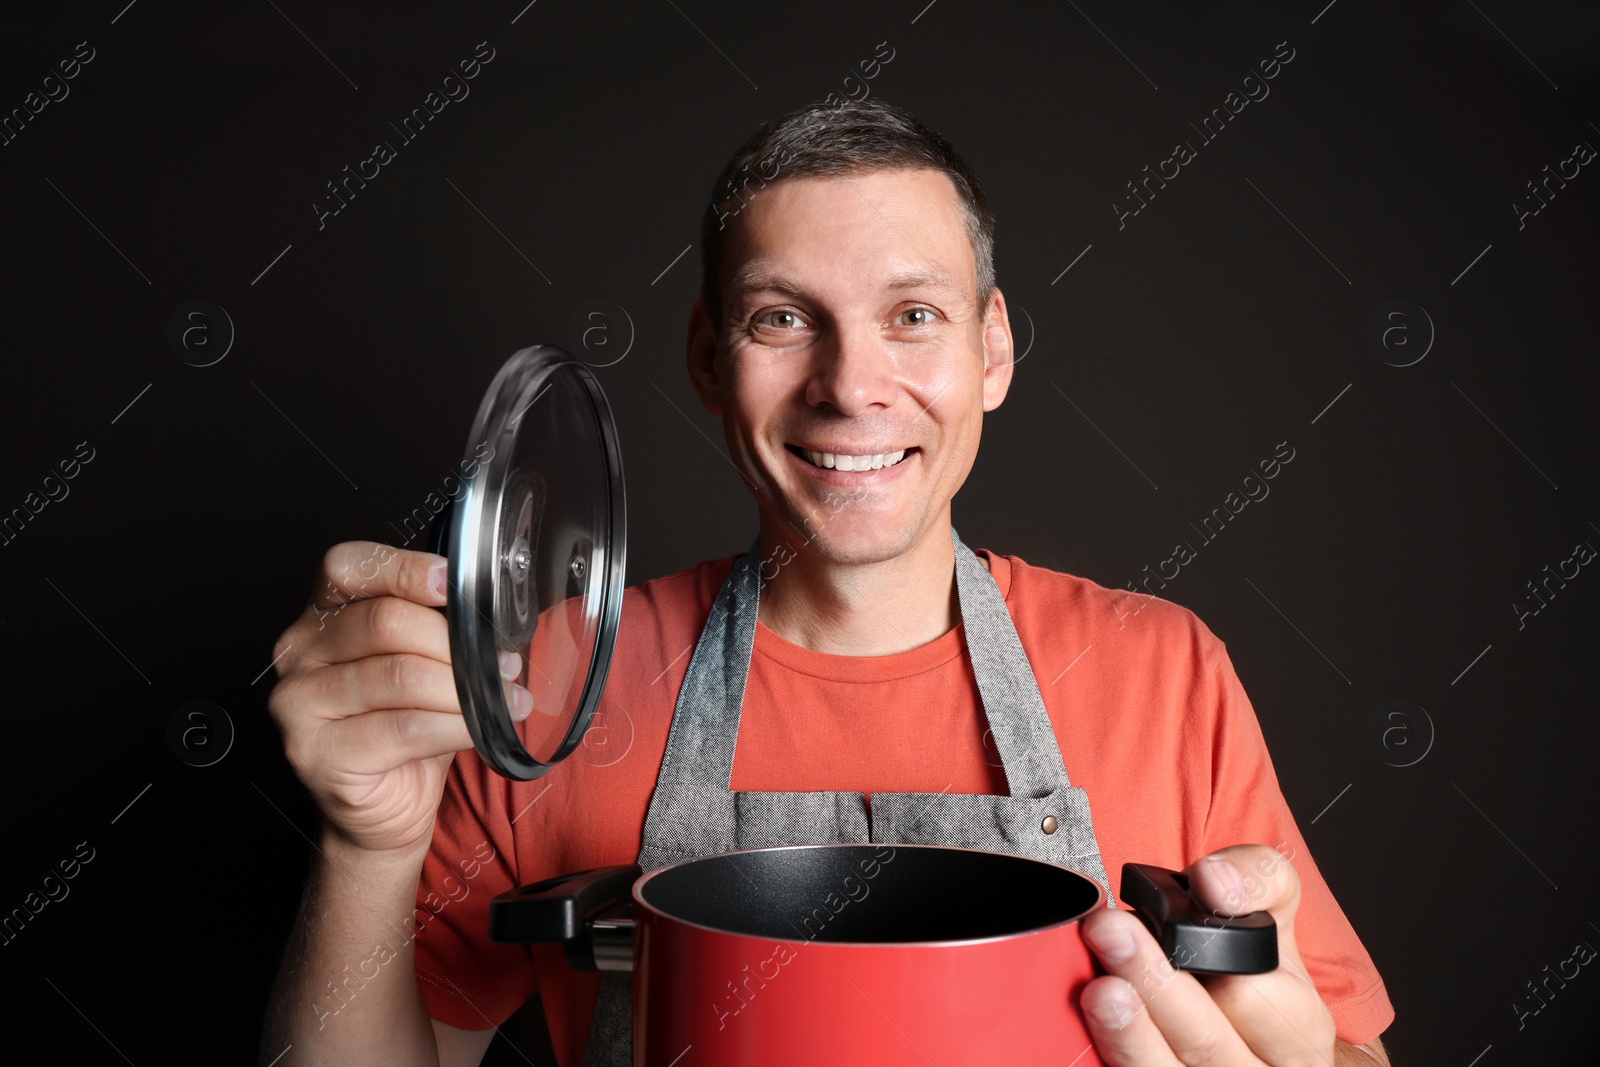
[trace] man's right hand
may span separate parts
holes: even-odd
[[[473,747],[454,684],[446,619],[436,608],[446,603],[446,562],[442,557],[368,542],[346,542],[327,551],[306,612],[280,636],[274,648],[279,679],[267,704],[282,733],[288,760],[321,808],[329,829],[358,847],[385,853],[425,851],[454,752]],[[507,683],[514,718],[525,718],[533,703],[525,688]],[[516,677],[513,654],[502,653],[502,676]]]

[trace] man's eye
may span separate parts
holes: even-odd
[[[927,308],[912,308],[899,313],[897,320],[898,324],[912,326],[923,326],[931,323],[936,313]]]
[[[805,324],[796,313],[786,310],[777,310],[762,314],[755,319],[756,323],[771,326],[776,329],[783,330],[793,330],[804,326]]]

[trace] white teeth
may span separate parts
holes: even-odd
[[[806,458],[816,466],[844,471],[862,471],[879,469],[897,464],[905,457],[907,450],[903,449],[888,453],[861,455],[838,454],[801,449]]]

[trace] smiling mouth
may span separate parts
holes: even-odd
[[[848,454],[817,451],[786,444],[788,450],[816,467],[844,471],[866,471],[895,466],[908,456],[918,451],[916,447],[883,453],[867,454]]]

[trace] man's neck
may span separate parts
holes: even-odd
[[[760,601],[760,621],[789,641],[828,654],[857,656],[888,655],[920,647],[953,629],[960,620],[954,573],[954,549],[947,522],[935,525],[903,554],[881,562],[861,564],[838,563],[801,548],[791,553],[780,546],[796,543],[763,525],[764,581]]]

